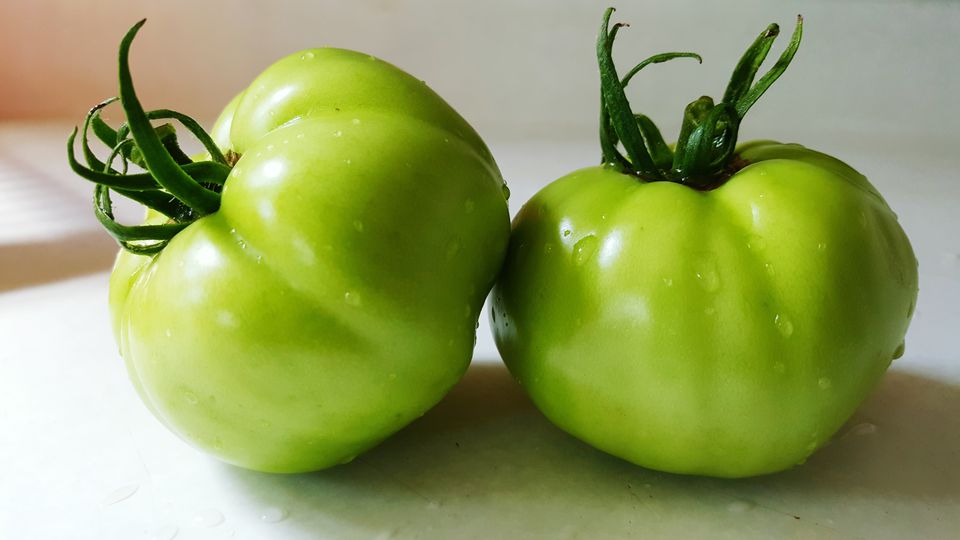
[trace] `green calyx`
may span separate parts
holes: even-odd
[[[80,176],[95,183],[94,210],[99,221],[124,249],[141,255],[152,255],[162,250],[173,236],[199,217],[216,212],[220,205],[220,191],[237,157],[225,157],[207,132],[193,118],[178,112],[164,109],[144,111],[135,92],[128,63],[129,50],[133,40],[146,20],[141,20],[129,30],[121,42],[119,52],[119,97],[111,98],[91,108],[84,121],[80,141],[86,166],[76,159],[74,148],[78,130],[74,129],[67,141],[67,155],[70,168]],[[152,225],[126,226],[115,221],[110,192],[122,195],[166,216],[166,223]],[[180,148],[173,125],[165,124],[154,127],[150,121],[164,119],[175,120],[197,138],[211,157],[206,161],[194,161]],[[120,103],[127,120],[115,129],[106,123],[100,116],[102,109],[116,101]],[[88,136],[90,131],[112,151],[104,162],[90,148]],[[131,162],[147,172],[127,172]],[[119,160],[119,169],[114,166]]]
[[[754,83],[758,71],[779,32],[778,24],[770,24],[746,51],[735,68],[721,102],[715,103],[711,97],[703,96],[693,101],[685,109],[679,137],[674,149],[667,145],[655,124],[647,116],[633,112],[624,90],[632,77],[647,65],[679,58],[692,58],[702,61],[698,54],[687,52],[674,52],[655,55],[639,63],[620,79],[612,58],[613,43],[622,23],[609,25],[614,8],[608,8],[604,14],[597,44],[597,52],[601,83],[600,141],[603,163],[624,173],[635,175],[648,181],[670,181],[689,185],[699,189],[712,189],[724,181],[740,164],[734,155],[740,123],[749,109],[786,69],[798,49],[802,34],[802,17],[798,16],[796,28],[787,47],[773,67]]]

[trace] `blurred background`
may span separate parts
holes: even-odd
[[[133,77],[148,107],[169,107],[211,120],[228,100],[265,67],[282,56],[306,47],[329,46],[356,49],[381,57],[422,78],[473,123],[483,136],[493,138],[592,138],[596,129],[598,87],[594,43],[603,7],[616,3],[618,19],[632,24],[619,40],[614,56],[623,67],[661,50],[689,50],[703,54],[703,66],[684,60],[651,69],[632,83],[631,95],[635,108],[649,112],[667,135],[675,136],[684,104],[704,93],[719,97],[737,59],[756,34],[771,22],[780,22],[784,33],[772,54],[782,49],[798,12],[806,17],[804,44],[788,72],[750,114],[743,135],[791,139],[832,135],[879,137],[894,144],[906,138],[944,147],[956,142],[954,97],[960,76],[955,64],[960,16],[957,2],[946,0],[844,0],[773,2],[758,0],[708,2],[685,0],[612,2],[608,1],[493,0],[485,1],[369,0],[348,2],[328,0],[249,1],[131,0],[7,0],[0,10],[0,47],[6,53],[0,69],[0,120],[66,119],[76,123],[88,106],[116,92],[116,47],[125,30],[141,17],[149,20],[132,50]]]

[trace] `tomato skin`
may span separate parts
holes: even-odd
[[[531,199],[516,216],[507,258],[494,292],[491,316],[495,339],[507,366],[546,416],[564,430],[602,450],[642,466],[677,473],[738,477],[777,472],[802,462],[836,432],[877,383],[893,358],[899,355],[917,297],[917,262],[908,240],[887,204],[863,176],[838,160],[796,145],[756,142],[742,145],[737,151],[749,164],[713,191],[698,191],[673,182],[647,183],[605,167],[584,168],[550,184]]]
[[[385,62],[352,51],[314,48],[279,60],[227,106],[211,133],[222,148],[242,154],[224,186],[220,210],[191,224],[153,258],[120,252],[111,279],[111,305],[115,332],[133,383],[152,412],[180,437],[230,463],[267,472],[313,471],[350,460],[427,411],[459,380],[471,358],[478,315],[501,263],[509,237],[509,219],[501,175],[486,146],[464,120],[424,84]]]

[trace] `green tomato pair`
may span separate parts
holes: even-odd
[[[610,56],[619,25],[610,26],[606,11],[598,45],[602,84],[601,137],[603,165],[575,172],[549,185],[520,209],[511,232],[504,181],[490,152],[470,125],[421,81],[374,57],[338,49],[309,49],[278,61],[228,104],[209,136],[190,119],[171,110],[145,111],[135,96],[127,59],[138,23],[121,43],[119,99],[128,121],[114,130],[92,109],[82,131],[83,166],[68,151],[73,170],[96,183],[96,215],[122,246],[109,284],[114,333],[135,387],[151,412],[178,436],[225,461],[260,471],[307,472],[349,461],[427,411],[459,380],[469,363],[483,301],[493,286],[492,326],[503,360],[545,415],[564,430],[609,453],[647,467],[682,473],[743,477],[782,470],[801,461],[829,438],[869,392],[901,348],[917,293],[916,259],[892,211],[865,178],[834,158],[794,145],[760,142],[735,145],[742,115],[785,69],[799,44],[801,24],[777,65],[754,84],[755,75],[778,31],[772,24],[742,59],[720,104],[703,97],[688,106],[676,148],[667,146],[648,117],[631,112],[623,88],[643,66],[693,53],[669,53],[649,58],[620,79]],[[113,218],[111,192],[150,207],[145,224],[127,228]],[[170,125],[151,127],[151,119],[177,119],[205,145],[208,154],[195,161],[184,154]],[[98,160],[87,144],[88,129],[113,149],[107,161]],[[128,161],[146,168],[146,173],[127,172]]]

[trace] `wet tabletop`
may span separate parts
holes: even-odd
[[[952,149],[916,143],[895,153],[879,150],[888,146],[820,137],[815,144],[848,161],[871,179],[900,217],[920,260],[920,299],[903,358],[896,361],[876,391],[830,444],[801,466],[779,475],[736,481],[677,476],[648,471],[597,451],[554,428],[531,404],[501,364],[483,317],[474,362],[464,379],[433,411],[354,462],[318,474],[264,475],[223,464],[188,447],[159,424],[140,403],[126,377],[107,324],[106,273],[115,250],[90,212],[90,186],[70,176],[63,164],[64,125],[0,124],[0,464],[0,538],[248,539],[529,538],[955,538],[960,528],[960,357],[954,337],[960,326],[960,203],[959,159]],[[597,159],[595,142],[517,142],[493,140],[491,146],[512,189],[512,211],[549,180]]]

